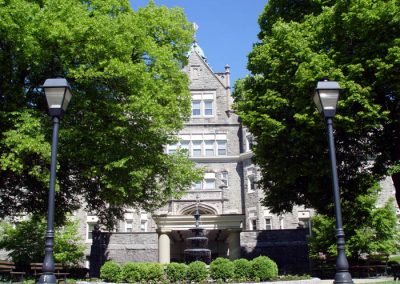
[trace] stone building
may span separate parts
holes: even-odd
[[[174,153],[178,148],[187,150],[190,158],[200,167],[205,169],[204,180],[193,185],[181,199],[170,200],[167,205],[152,214],[143,211],[133,210],[125,214],[125,220],[121,221],[116,232],[111,234],[107,247],[107,258],[122,262],[127,261],[158,261],[162,263],[173,261],[183,261],[183,253],[185,248],[185,241],[194,225],[194,215],[196,199],[200,201],[201,226],[206,229],[209,240],[209,247],[212,251],[212,258],[223,257],[234,259],[241,257],[241,249],[245,245],[241,241],[241,232],[250,231],[285,229],[295,229],[301,227],[309,227],[309,220],[314,211],[303,208],[296,208],[292,213],[278,216],[272,214],[259,203],[263,192],[256,187],[259,174],[251,159],[253,155],[251,151],[252,136],[241,124],[239,118],[231,109],[232,103],[230,77],[230,68],[226,64],[224,72],[214,72],[208,63],[205,54],[195,41],[188,55],[188,64],[183,70],[190,78],[190,91],[192,95],[192,114],[190,120],[186,122],[184,129],[178,133],[179,141],[176,145],[166,145],[166,153]],[[89,245],[92,237],[91,233],[97,221],[97,217],[80,212],[82,229],[86,234],[85,239]]]
[[[278,215],[271,214],[260,202],[263,197],[263,191],[256,186],[260,175],[252,161],[252,135],[242,126],[238,117],[231,109],[232,103],[230,77],[230,69],[228,64],[223,72],[214,72],[208,63],[204,53],[197,43],[194,43],[188,55],[188,64],[183,70],[190,78],[190,91],[192,95],[192,115],[178,135],[180,139],[176,145],[167,145],[165,149],[166,153],[172,153],[179,148],[187,149],[189,157],[205,170],[204,178],[201,182],[194,184],[181,199],[170,200],[167,205],[152,214],[138,209],[128,210],[125,214],[125,220],[120,221],[115,232],[105,234],[104,242],[98,247],[93,246],[93,230],[98,220],[96,216],[83,211],[76,212],[75,216],[79,219],[83,239],[87,245],[86,253],[87,257],[86,266],[89,267],[89,260],[95,261],[99,265],[107,259],[112,259],[121,263],[129,261],[143,261],[167,263],[173,261],[184,261],[185,240],[190,234],[189,229],[194,227],[194,214],[196,201],[200,200],[199,209],[201,214],[200,225],[206,229],[209,240],[209,247],[212,251],[212,258],[223,257],[234,259],[241,257],[251,257],[261,254],[270,255],[282,270],[292,273],[304,273],[307,269],[307,249],[306,236],[309,232],[310,218],[314,213],[312,209],[297,207],[290,214]],[[392,179],[388,178],[381,182],[382,190],[378,203],[383,205],[393,193]],[[6,258],[6,252],[0,250],[0,258]]]
[[[173,154],[178,148],[187,150],[190,159],[196,162],[198,166],[205,169],[204,180],[193,185],[181,199],[170,200],[166,206],[152,213],[135,209],[126,212],[125,220],[121,220],[116,231],[107,234],[105,243],[100,254],[92,255],[92,260],[101,255],[106,259],[112,259],[122,263],[128,261],[145,261],[166,263],[184,260],[185,239],[190,235],[189,229],[194,227],[194,214],[196,207],[196,201],[200,200],[199,209],[201,216],[200,225],[206,229],[213,260],[218,256],[233,259],[241,257],[252,257],[258,254],[271,255],[279,267],[292,273],[304,273],[308,266],[306,235],[309,233],[310,219],[314,213],[312,209],[297,207],[290,214],[276,215],[270,213],[260,202],[263,197],[263,191],[256,186],[260,175],[252,161],[252,136],[241,124],[239,118],[231,109],[232,101],[230,79],[230,69],[228,64],[223,72],[214,72],[208,63],[205,54],[195,41],[188,55],[188,64],[183,70],[190,78],[190,91],[192,95],[192,114],[190,120],[186,122],[184,129],[179,132],[179,144],[166,146],[165,151]],[[89,266],[92,238],[92,231],[98,219],[94,216],[81,211],[75,215],[81,219],[81,228],[87,244],[87,265]],[[383,204],[393,193],[392,179],[388,178],[381,183],[383,190],[379,203]]]

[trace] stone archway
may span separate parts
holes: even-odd
[[[213,207],[206,204],[201,204],[195,205],[197,204],[193,204],[181,209],[179,213],[178,211],[178,215],[189,215],[193,216],[198,208],[200,215],[218,215],[218,214],[217,210]]]

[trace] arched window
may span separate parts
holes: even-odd
[[[217,215],[217,211],[212,207],[207,205],[201,204],[198,207],[198,208],[200,215]],[[196,205],[191,205],[187,207],[183,209],[182,208],[180,215],[194,215],[196,212]]]

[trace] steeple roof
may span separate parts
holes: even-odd
[[[202,49],[198,44],[196,40],[192,43],[190,50],[189,49],[188,56],[189,56],[194,52],[196,52],[206,63],[207,61],[207,59],[205,55],[203,50]]]

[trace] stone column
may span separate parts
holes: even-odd
[[[228,241],[228,251],[229,249],[228,255],[230,260],[233,260],[238,259],[241,257],[240,238],[240,231],[238,230],[233,230],[229,232]]]
[[[168,232],[163,231],[159,231],[158,234],[158,245],[159,259],[159,263],[170,263],[170,238],[167,233]]]

